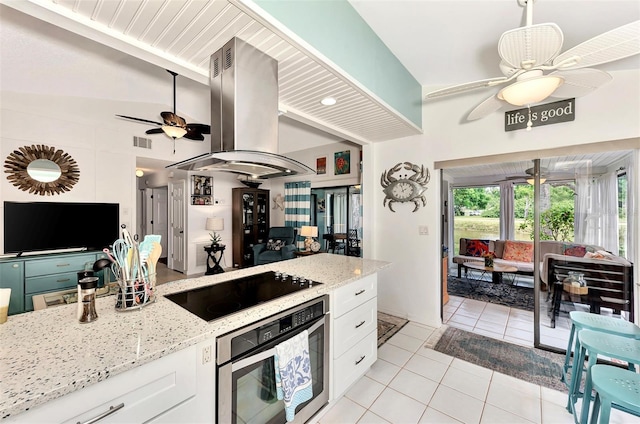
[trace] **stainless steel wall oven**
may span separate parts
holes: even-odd
[[[218,424],[241,423],[286,424],[284,402],[277,399],[275,386],[274,359],[275,346],[305,330],[309,332],[309,350],[313,387],[313,398],[296,408],[295,423],[303,423],[313,416],[320,408],[328,402],[329,394],[329,315],[329,296],[323,296],[217,338],[217,420]]]

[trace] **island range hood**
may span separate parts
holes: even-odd
[[[278,70],[277,61],[244,41],[234,37],[210,57],[211,116],[211,152],[167,166],[169,168],[204,171],[208,170],[225,171],[248,175],[252,178],[269,178],[314,173],[312,169],[302,163],[278,154]]]

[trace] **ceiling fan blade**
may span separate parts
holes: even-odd
[[[638,20],[599,35],[584,42],[570,49],[556,57],[553,61],[553,65],[558,65],[559,69],[576,69],[594,66],[622,59],[633,55],[640,54],[640,20]],[[568,60],[575,56],[579,57],[577,62]],[[560,64],[564,61],[569,61],[565,67]]]
[[[168,112],[164,111],[166,112],[161,112],[161,115],[164,121],[165,121],[165,125],[178,126],[184,128],[186,125],[186,121],[181,117],[172,112]]]
[[[204,139],[204,136],[200,133],[195,131],[191,132],[188,131],[183,137],[184,138],[192,140],[201,141],[205,140]]]
[[[498,99],[495,94],[482,102],[471,111],[467,117],[467,120],[470,121],[480,119],[492,113],[497,111],[507,104],[505,101]]]
[[[564,78],[564,83],[554,91],[551,97],[560,98],[566,98],[579,97],[588,94],[597,88],[611,81],[614,78],[606,72],[600,70],[588,68],[552,72]]]
[[[504,83],[509,81],[510,79],[506,77],[498,77],[466,83],[461,84],[452,86],[445,88],[433,91],[425,95],[425,99],[435,98],[450,95],[456,94],[481,88],[491,87],[500,84]]]
[[[162,125],[162,123],[154,121],[144,119],[133,117],[121,115],[116,114],[115,116],[123,118],[141,122],[144,122],[156,125]]]
[[[189,123],[185,125],[188,132],[193,131],[200,132],[198,133],[205,134],[209,134],[211,133],[211,129],[209,125],[196,123]]]
[[[542,65],[550,61],[559,54],[563,43],[563,34],[560,28],[554,23],[544,23],[514,29],[507,31],[501,35],[498,45],[498,52],[503,61],[508,65],[515,68],[530,69],[536,66]]]
[[[162,128],[154,128],[152,129],[150,129],[144,132],[147,134],[157,134],[162,133],[164,132]]]

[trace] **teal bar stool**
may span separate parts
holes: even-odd
[[[608,424],[609,422],[612,404],[617,406],[617,408],[634,415],[640,417],[640,374],[609,365],[598,364],[591,367],[591,380],[596,393],[591,418],[591,424],[596,424],[600,413],[600,423]]]
[[[640,327],[631,322],[618,318],[580,311],[573,311],[569,313],[572,324],[563,369],[562,380],[569,388],[573,383],[567,379],[567,374],[569,369],[575,369],[577,353],[580,349],[579,341],[576,335],[581,329],[587,329],[636,339],[640,339]],[[574,355],[573,366],[571,363],[571,353],[573,349]]]
[[[580,351],[575,355],[577,362],[575,360],[572,375],[572,383],[569,389],[569,411],[573,413],[575,423],[586,424],[588,420],[592,389],[591,370],[595,364],[599,355],[627,362],[630,370],[635,370],[635,364],[640,364],[640,340],[591,330],[583,329],[576,335],[580,345]],[[586,368],[586,376],[584,384],[584,392],[580,392],[583,368],[576,364],[583,364],[588,353],[588,362]],[[582,408],[579,418],[575,406],[579,398],[582,398]]]

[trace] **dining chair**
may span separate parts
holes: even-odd
[[[357,229],[349,229],[348,234],[346,250],[346,256],[360,256],[361,254],[360,239],[359,241]]]

